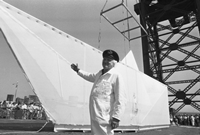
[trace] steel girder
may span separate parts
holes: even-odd
[[[146,29],[149,36],[141,38],[149,42],[144,42],[143,49],[148,51],[149,56],[143,53],[143,57],[144,61],[149,61],[149,66],[143,69],[151,69],[149,70],[144,70],[145,73],[155,78],[164,84],[168,85],[169,94],[173,94],[169,98],[169,107],[175,108],[176,113],[182,109],[185,105],[189,105],[196,109],[200,112],[199,100],[195,100],[195,98],[199,98],[200,94],[200,65],[200,42],[199,31],[200,25],[199,21],[200,11],[200,2],[197,0],[176,0],[166,1],[158,0],[156,4],[151,0],[141,0],[135,8],[136,13],[140,15],[142,23]],[[186,95],[183,98],[177,97],[177,93],[181,91]],[[143,63],[146,67],[148,64]],[[176,105],[176,104],[181,102],[181,104]],[[188,92],[193,94],[187,94]]]
[[[196,100],[200,95],[200,89],[199,91],[200,83],[200,39],[199,35],[200,27],[200,18],[197,16],[200,16],[200,0],[140,0],[140,2],[134,5],[134,9],[136,14],[140,16],[140,23],[138,26],[131,28],[127,25],[127,30],[122,30],[116,25],[125,21],[130,23],[131,19],[137,22],[134,15],[124,2],[124,0],[121,1],[123,2],[106,10],[101,10],[101,15],[114,27],[129,41],[132,41],[137,38],[141,38],[142,42],[143,63],[144,67],[144,73],[160,81],[168,86],[169,96],[169,108],[175,108],[175,112],[180,111],[185,105],[189,105],[199,111],[200,111],[200,101]],[[118,20],[112,21],[105,14],[119,7],[123,7],[127,13],[127,17]],[[141,35],[136,37],[131,37],[131,31],[138,29],[141,28]],[[183,98],[179,94],[180,91],[185,94]]]

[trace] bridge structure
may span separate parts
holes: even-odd
[[[110,7],[106,9],[102,8],[101,14],[108,22],[130,42],[135,41],[133,40],[141,38],[144,72],[144,73],[154,78],[168,86],[169,106],[170,108],[174,108],[176,114],[185,107],[191,106],[195,110],[200,111],[200,69],[200,39],[199,35],[200,29],[200,0],[144,0],[136,1],[134,5],[129,6],[127,1],[123,0],[118,4]],[[109,16],[110,12],[115,12],[119,8],[123,8],[123,11],[126,15],[119,19],[112,20]],[[126,29],[121,29],[122,24],[126,25]],[[136,33],[140,32],[139,36],[134,35],[136,31]]]

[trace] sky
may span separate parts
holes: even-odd
[[[120,0],[108,0],[110,1],[102,0],[51,0],[4,0],[4,1],[25,12],[55,27],[76,38],[102,51],[108,49],[112,49],[116,51],[119,55],[121,60],[127,54],[129,50],[132,50],[135,56],[136,61],[141,72],[143,70],[142,61],[142,53],[140,39],[134,40],[129,42],[109,23],[104,18],[100,16],[100,13],[103,8],[107,9],[116,5],[122,1]],[[17,89],[17,96],[22,98],[27,95],[34,94],[31,89],[19,66],[7,45],[1,33],[0,36],[1,43],[0,50],[0,75],[2,76],[0,80],[0,101],[5,100],[8,94],[13,94],[13,96]],[[126,15],[124,10],[121,8],[116,9],[112,13],[106,14],[106,16],[116,20]],[[127,3],[133,13],[133,6],[136,1],[132,1],[131,3]],[[134,36],[140,36],[140,31],[136,31]],[[18,82],[18,89],[12,84]],[[133,23],[134,27],[136,26],[134,21]],[[119,27],[125,27],[125,23],[124,26]],[[106,2],[106,6],[104,6]],[[136,15],[136,19],[138,19]]]

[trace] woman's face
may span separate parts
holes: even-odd
[[[102,65],[104,70],[107,71],[114,67],[115,63],[116,62],[112,59],[108,58],[103,58]]]

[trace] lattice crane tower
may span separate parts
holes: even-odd
[[[142,44],[143,63],[144,67],[144,73],[154,78],[167,85],[169,93],[169,107],[175,109],[175,113],[179,112],[182,108],[190,106],[194,110],[200,111],[200,54],[200,39],[199,35],[200,29],[200,0],[141,0],[132,6],[134,7],[133,10],[128,7],[123,0],[121,3],[110,8],[105,10],[102,10],[101,15],[113,26],[130,42],[137,38],[141,38]],[[106,16],[108,13],[120,7],[123,7],[127,14],[126,17],[118,20],[112,21]],[[127,30],[120,29],[117,25],[125,21],[128,22],[127,25],[131,23],[131,19],[135,21],[138,26],[134,27],[127,26]],[[137,37],[132,37],[131,35],[132,31],[138,30],[139,28],[141,32],[141,35]],[[137,21],[136,17],[139,17],[139,21]],[[137,14],[135,17],[134,13]]]

